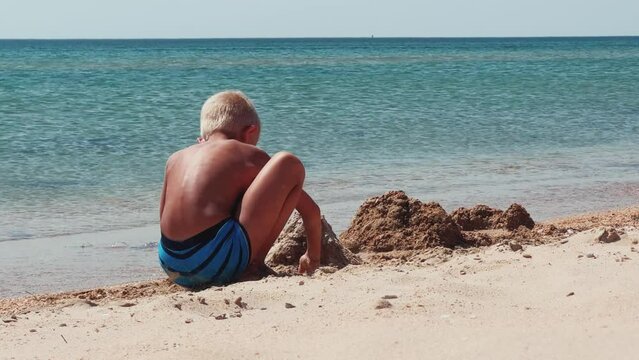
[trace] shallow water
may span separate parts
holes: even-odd
[[[157,222],[157,209],[164,162],[170,153],[193,142],[197,135],[199,108],[208,95],[223,89],[236,88],[245,91],[255,102],[264,124],[261,145],[268,151],[288,150],[297,153],[308,166],[308,188],[338,230],[343,229],[364,197],[398,187],[421,199],[440,201],[447,209],[480,202],[503,207],[516,200],[525,204],[536,219],[639,202],[637,135],[639,130],[639,37],[615,38],[473,39],[344,39],[72,41],[0,41],[0,175],[0,241],[136,227]]]
[[[166,275],[158,265],[157,254],[157,242],[143,242],[156,232],[156,226],[96,233],[86,233],[59,237],[0,242],[0,297],[19,297],[34,294],[86,289],[108,285],[160,278]]]

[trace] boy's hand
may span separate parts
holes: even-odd
[[[319,259],[315,260],[313,260],[309,257],[308,253],[306,253],[300,257],[299,264],[299,268],[298,270],[299,274],[305,274],[312,275],[314,271],[318,268],[320,264],[320,260]]]
[[[302,274],[306,273],[310,275],[319,267],[321,255],[322,229],[321,211],[317,205],[309,195],[303,190],[296,207],[302,218],[307,237],[307,252],[300,258],[299,265],[299,273]]]

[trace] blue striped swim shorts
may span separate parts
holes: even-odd
[[[212,285],[225,285],[237,279],[249,265],[251,254],[249,238],[245,230],[237,220],[229,218],[185,241],[174,241],[169,239],[162,234],[158,247],[159,259],[162,267],[172,281],[179,285],[190,288],[194,288]]]

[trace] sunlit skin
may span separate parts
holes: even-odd
[[[305,170],[300,160],[290,153],[282,152],[271,157],[256,146],[260,135],[260,126],[251,124],[237,134],[228,134],[217,130],[206,138],[198,138],[198,143],[175,153],[168,158],[160,206],[160,226],[164,235],[175,241],[183,241],[231,216],[237,219],[247,231],[252,249],[250,264],[244,275],[263,271],[265,257],[294,209],[299,210],[308,235],[308,251],[299,259],[299,272],[310,274],[319,266],[321,247],[321,220],[319,207],[303,189]]]

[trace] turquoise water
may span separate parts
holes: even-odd
[[[159,195],[165,159],[174,151],[193,143],[198,134],[199,109],[208,95],[224,89],[241,89],[253,99],[264,124],[261,145],[270,153],[286,149],[299,155],[308,167],[308,191],[315,196],[329,219],[338,230],[345,228],[358,205],[367,196],[398,188],[423,199],[439,201],[448,209],[478,202],[501,207],[515,201],[522,202],[537,219],[639,203],[639,37],[619,38],[449,39],[138,40],[126,41],[0,41],[0,241],[136,227],[157,223]]]

